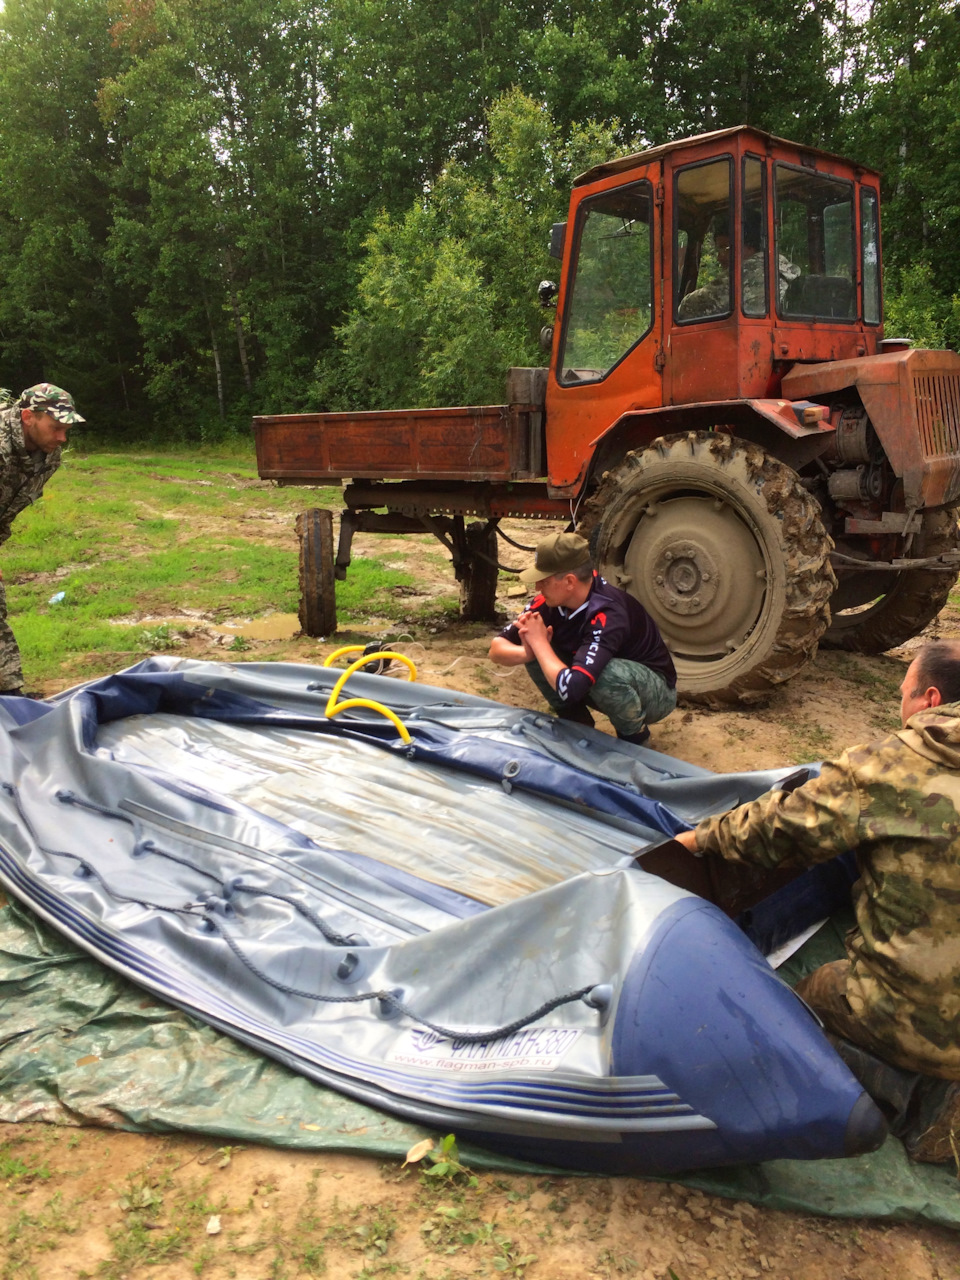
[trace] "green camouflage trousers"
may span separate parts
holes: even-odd
[[[586,705],[607,716],[619,734],[638,735],[650,724],[663,720],[677,705],[677,692],[670,688],[662,675],[639,663],[620,658],[613,658],[606,664],[586,700]],[[553,711],[558,711],[566,705],[550,685],[536,661],[525,665],[528,674]]]
[[[23,678],[19,648],[6,618],[7,609],[4,583],[0,578],[0,691],[19,691],[23,685]]]

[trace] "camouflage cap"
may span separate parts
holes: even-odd
[[[39,383],[23,391],[17,403],[17,407],[43,413],[48,413],[62,423],[67,424],[84,423],[85,419],[77,413],[73,399],[65,390],[49,383]]]

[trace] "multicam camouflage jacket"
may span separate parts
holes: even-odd
[[[902,730],[875,744],[853,748],[823,767],[821,775],[790,793],[772,792],[751,803],[700,823],[695,832],[700,851],[768,867],[821,862],[855,848],[861,873],[853,892],[857,925],[845,939],[851,966],[845,994],[855,1015],[889,1049],[888,1060],[907,1069],[960,1080],[960,702],[916,713]]]
[[[19,408],[13,407],[0,410],[0,544],[9,538],[14,517],[39,497],[47,481],[59,467],[61,460],[61,450],[57,449],[48,455],[38,450],[30,453],[25,446]]]

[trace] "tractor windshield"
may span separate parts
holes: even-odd
[[[776,248],[778,267],[777,311],[784,318],[855,320],[857,315],[854,209],[854,189],[852,183],[808,170],[777,163],[775,168],[776,224]]]
[[[567,319],[559,367],[562,384],[593,380],[603,377],[649,331],[652,321],[652,238],[650,229],[652,194],[649,182],[644,181],[585,200],[578,216],[579,241],[576,248],[575,275],[570,298],[566,307]]]

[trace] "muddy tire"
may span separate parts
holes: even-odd
[[[921,632],[940,612],[957,580],[958,573],[919,568],[891,574],[875,571],[842,573],[834,600],[831,624],[821,642],[827,647],[862,653],[880,653],[903,644]],[[910,555],[935,556],[960,549],[956,508],[926,514],[921,538],[911,548]]]
[[[462,564],[460,582],[460,616],[465,621],[490,621],[496,618],[496,594],[498,579],[498,547],[496,530],[476,521],[466,527],[465,533],[467,546],[467,557]]]
[[[833,545],[823,526],[819,504],[806,492],[793,471],[757,446],[721,433],[692,432],[658,439],[645,449],[628,454],[619,468],[606,473],[595,495],[586,504],[580,532],[591,539],[595,561],[606,578],[638,597],[659,626],[677,666],[679,691],[689,700],[716,706],[761,701],[775,686],[795,675],[816,653],[818,641],[829,623],[829,599],[836,582],[828,557]]]
[[[299,618],[302,631],[305,635],[318,638],[333,635],[337,627],[334,568],[334,543],[331,511],[323,509],[312,509],[301,512],[296,518],[296,528],[300,545],[299,578],[300,592]]]

